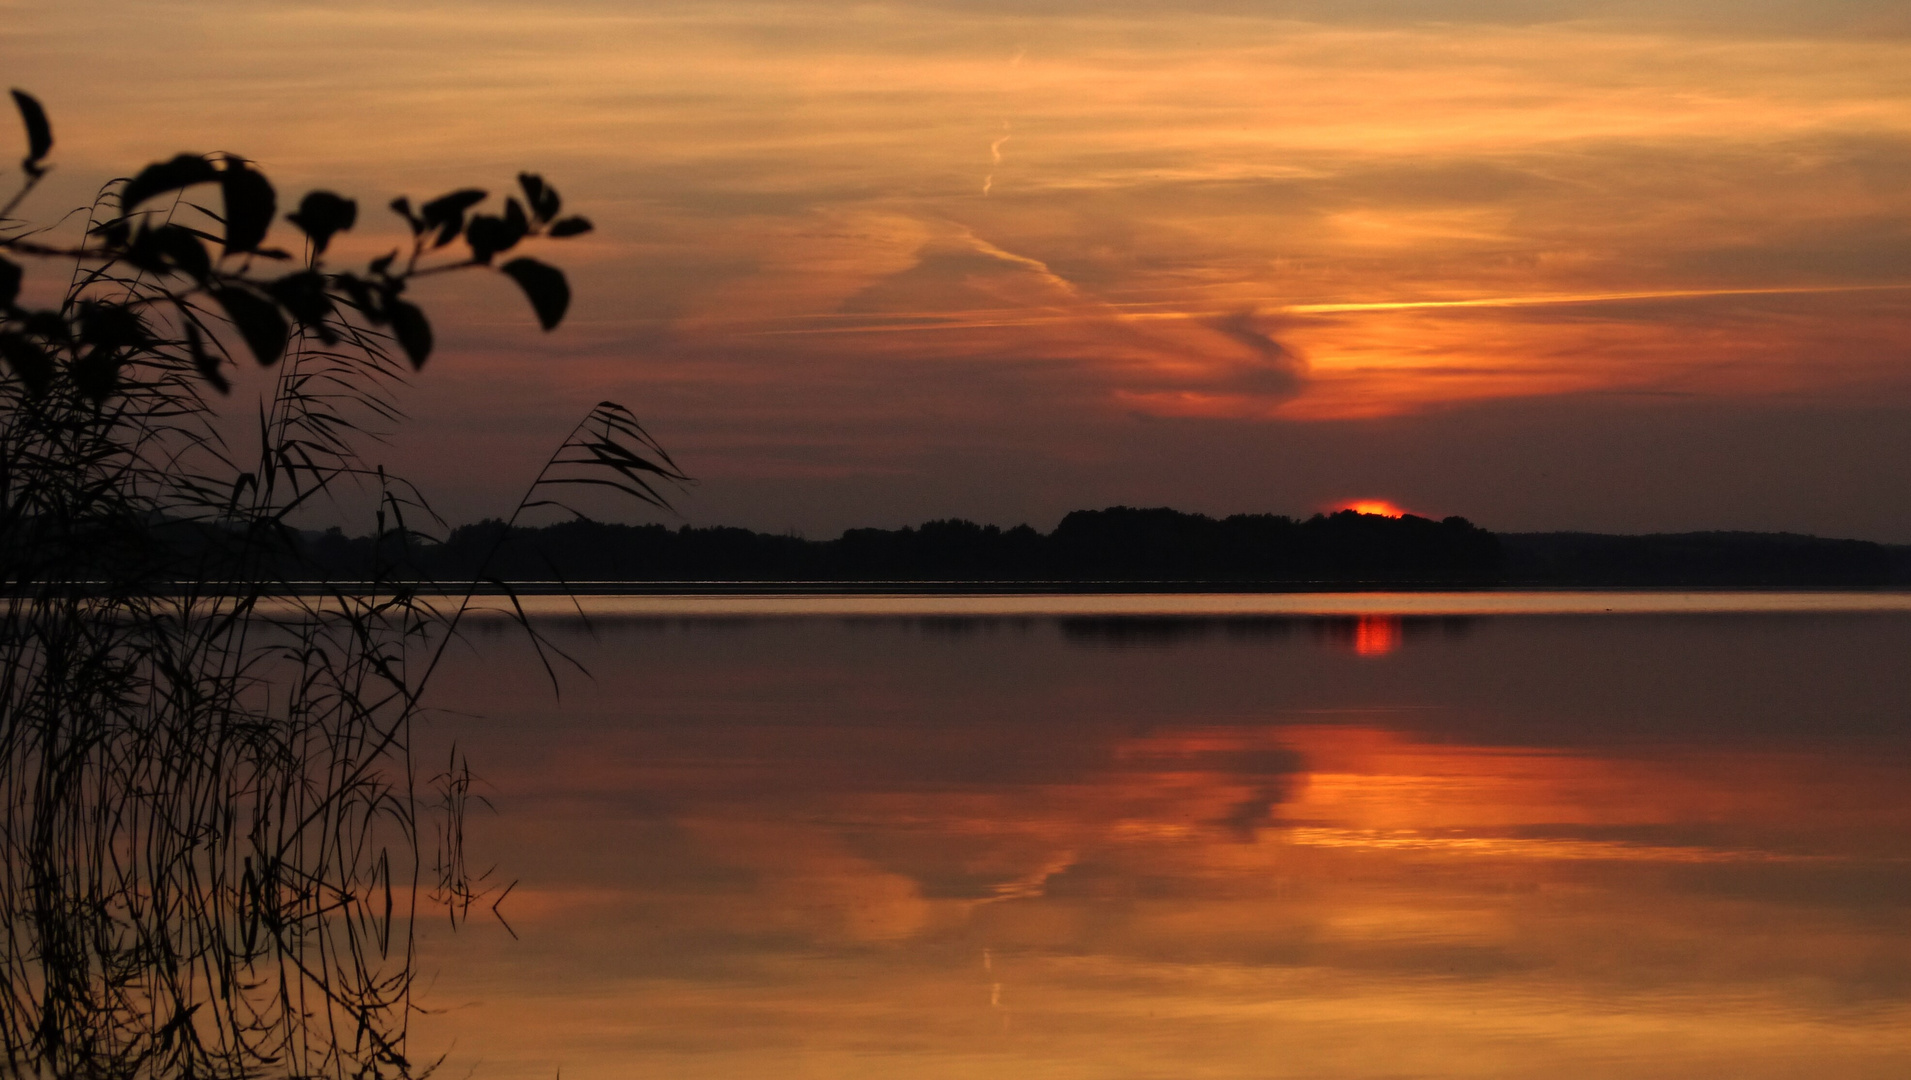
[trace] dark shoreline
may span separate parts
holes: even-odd
[[[262,553],[267,593],[321,592],[459,594],[475,581],[479,592],[614,594],[898,594],[1270,593],[1588,589],[1887,589],[1911,587],[1911,546],[1780,533],[1712,532],[1631,536],[1587,533],[1492,533],[1461,518],[1382,517],[1344,512],[1301,520],[1274,515],[1238,515],[1221,519],[1169,510],[1119,507],[1071,513],[1050,533],[948,520],[895,530],[855,529],[828,541],[735,528],[615,524],[582,520],[513,529],[493,520],[454,529],[442,538],[407,532],[371,537],[280,529]],[[221,559],[241,538],[209,525],[177,521],[157,529],[159,543],[139,553],[151,563],[155,580],[177,582],[181,592],[218,592]]]
[[[1050,533],[948,520],[895,530],[853,529],[830,541],[720,527],[629,526],[580,520],[529,529],[488,521],[454,530],[440,542],[375,543],[332,533],[303,535],[289,578],[328,577],[338,582],[373,577],[442,584],[490,580],[547,585],[570,581],[585,591],[820,591],[1209,592],[1522,588],[1875,588],[1911,585],[1911,546],[1778,533],[1715,532],[1645,535],[1491,532],[1462,519],[1389,518],[1344,512],[1301,520],[1273,515],[1240,515],[1219,519],[1167,509],[1116,508],[1071,513]]]
[[[1666,584],[1644,585],[1575,584],[1557,582],[1480,584],[1410,582],[1332,581],[1323,582],[1083,581],[1054,582],[946,580],[896,581],[662,581],[656,580],[564,582],[534,580],[483,583],[468,592],[475,596],[809,596],[1061,596],[1090,595],[1294,595],[1356,593],[1467,594],[1576,593],[1692,593],[1776,593],[1881,594],[1911,592],[1911,584],[1854,585],[1769,584]],[[335,590],[348,595],[391,595],[395,588],[363,589],[324,580],[287,582],[288,589],[264,595],[314,595]],[[457,597],[468,593],[463,584],[441,583],[437,585],[403,585],[403,592],[430,597]],[[220,594],[205,591],[207,599]]]

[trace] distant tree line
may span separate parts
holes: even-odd
[[[1500,534],[1506,581],[1516,584],[1567,584],[1580,586],[1805,587],[1861,587],[1911,584],[1911,547],[1794,534],[1715,531],[1631,536],[1582,533]]]
[[[893,530],[858,527],[827,541],[727,527],[634,526],[579,520],[536,528],[513,528],[494,520],[456,528],[439,543],[388,539],[380,550],[370,538],[349,538],[337,530],[306,536],[306,563],[347,579],[375,564],[434,581],[585,582],[839,583],[936,582],[1203,584],[1241,588],[1343,584],[1389,586],[1731,586],[1858,587],[1911,584],[1911,547],[1785,534],[1725,532],[1625,536],[1579,533],[1492,534],[1462,518],[1383,517],[1346,511],[1303,518],[1253,513],[1220,518],[1165,509],[1114,508],[1070,512],[1051,533],[947,519]]]
[[[349,539],[336,530],[308,540],[314,561],[348,575],[375,559],[409,561],[423,577],[468,581],[488,558],[489,574],[506,581],[1027,582],[1211,582],[1285,584],[1313,582],[1488,583],[1500,577],[1504,558],[1495,536],[1463,519],[1389,518],[1345,512],[1299,519],[1276,515],[1237,515],[1220,519],[1175,510],[1118,507],[1071,513],[1046,535],[1026,525],[1007,528],[946,519],[899,529],[854,528],[829,541],[740,529],[621,525],[579,520],[533,529],[487,521],[453,530],[442,544],[376,553],[369,539]]]

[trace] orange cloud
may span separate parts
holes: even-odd
[[[1065,7],[1034,17],[946,4],[873,8],[838,26],[807,5],[658,4],[629,12],[579,0],[524,12],[494,5],[412,11],[220,4],[216,34],[147,5],[46,6],[9,13],[15,80],[47,101],[59,132],[60,169],[39,208],[88,198],[98,182],[183,147],[243,149],[292,191],[318,183],[379,203],[542,168],[599,229],[569,249],[577,296],[565,337],[541,338],[506,287],[429,289],[447,329],[443,358],[496,388],[458,399],[473,435],[435,452],[444,471],[505,445],[532,455],[532,420],[556,429],[607,392],[666,405],[708,438],[694,447],[706,476],[894,467],[902,448],[925,453],[1000,422],[1054,459],[1113,452],[1058,432],[1135,416],[1211,425],[1397,417],[1497,400],[1599,395],[1717,399],[1806,394],[1836,404],[1911,401],[1901,252],[1911,240],[1911,195],[1896,181],[1911,150],[1911,44],[1889,32],[1854,33],[1831,12],[1688,20],[1668,10],[1508,25],[1482,12],[1440,24],[1306,7],[1281,20],[1199,8],[1169,16]],[[398,225],[369,210],[351,251],[373,252]],[[805,462],[829,430],[849,465]]]

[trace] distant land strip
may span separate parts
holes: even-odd
[[[1911,547],[1783,533],[1705,532],[1630,536],[1586,533],[1492,533],[1461,518],[1386,517],[1345,511],[1302,518],[1257,513],[1218,518],[1166,509],[1113,508],[1069,513],[1050,533],[946,519],[899,529],[852,529],[829,541],[736,528],[613,524],[584,520],[509,530],[497,520],[459,527],[439,542],[348,537],[338,530],[300,534],[287,580],[313,576],[362,581],[373,568],[382,578],[430,583],[498,581],[543,591],[571,588],[582,592],[1039,591],[1077,592],[1300,591],[1334,588],[1617,587],[1869,588],[1911,586]]]

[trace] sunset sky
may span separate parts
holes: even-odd
[[[0,1],[6,80],[38,95],[54,119],[58,171],[28,210],[53,217],[109,179],[179,150],[233,150],[257,159],[289,200],[317,185],[361,199],[361,227],[334,249],[355,259],[382,253],[399,233],[383,202],[475,184],[503,191],[520,168],[541,170],[598,231],[547,255],[569,271],[578,300],[565,327],[544,336],[505,279],[441,281],[425,294],[442,346],[407,400],[416,418],[382,457],[419,481],[453,523],[502,512],[573,420],[604,397],[630,405],[699,480],[669,520],[808,532],[954,516],[1047,528],[1067,509],[1120,503],[1299,514],[1360,497],[1509,530],[1758,528],[1911,542],[1911,7],[1882,0],[1209,2],[897,2],[872,5],[588,0],[450,5]]]

